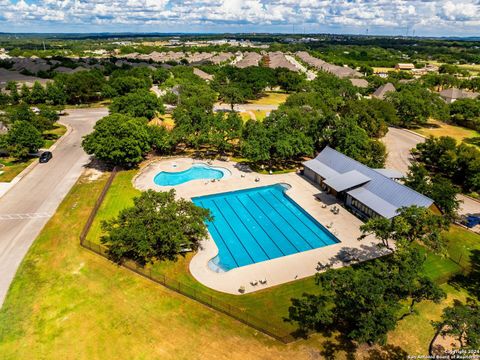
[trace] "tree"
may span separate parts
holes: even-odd
[[[324,273],[316,275],[316,282],[319,287],[320,296],[312,295],[304,295],[301,300],[292,301],[292,305],[289,310],[289,320],[295,322],[304,329],[318,330],[323,329],[328,330],[333,324],[337,329],[343,332],[351,339],[364,343],[385,343],[387,332],[395,328],[397,318],[396,314],[400,308],[399,303],[385,296],[388,290],[388,282],[384,281],[384,277],[380,272],[378,267],[368,266],[356,269],[349,267],[338,271],[331,269]]]
[[[15,121],[9,130],[6,141],[8,146],[7,149],[10,154],[17,158],[22,158],[27,157],[31,153],[37,152],[43,145],[44,141],[40,132],[30,123],[26,121]]]
[[[164,113],[164,109],[163,104],[157,96],[149,91],[141,89],[127,94],[123,96],[115,97],[110,106],[110,113],[119,113],[135,117],[145,117],[152,120],[156,113]]]
[[[37,81],[36,80],[31,90],[27,101],[31,104],[38,104],[45,103],[46,99],[46,92],[43,86]]]
[[[14,81],[8,81],[6,85],[6,88],[9,92],[10,97],[12,104],[18,104],[18,103],[20,99],[20,95],[18,91],[18,84]]]
[[[371,218],[364,224],[359,227],[362,233],[359,239],[362,239],[371,234],[381,240],[383,245],[388,249],[393,250],[389,243],[389,240],[394,241],[397,250],[406,248],[415,242],[419,242],[423,244],[434,251],[439,252],[443,249],[443,241],[440,235],[444,231],[448,229],[449,221],[443,217],[432,213],[429,209],[415,206],[400,208],[398,215],[390,220],[379,218]]]
[[[377,168],[382,168],[384,165],[386,157],[386,149],[384,144],[375,139],[371,139],[367,132],[358,126],[354,118],[338,118],[335,127],[330,145],[344,154],[370,167]]]
[[[462,142],[458,146],[455,139],[448,137],[443,137],[435,138],[431,137],[423,143],[418,144],[413,153],[418,160],[434,175],[440,175],[450,180],[461,187],[465,191],[476,191],[480,190],[480,151],[473,146],[468,145]]]
[[[24,83],[21,87],[20,92],[20,96],[24,102],[28,103],[29,101],[30,94],[30,90],[28,86]]]
[[[454,337],[460,345],[459,349],[467,350],[466,349],[478,350],[480,347],[480,305],[472,299],[470,299],[464,304],[457,300],[455,300],[453,306],[448,307],[443,310],[442,320],[438,322],[434,322],[433,325],[441,335],[449,335]]]
[[[364,263],[356,267],[350,267],[338,269],[329,269],[324,273],[316,275],[316,283],[318,287],[318,295],[305,294],[299,299],[292,299],[292,305],[289,309],[289,321],[297,324],[302,331],[313,330],[336,330],[345,334],[351,339],[360,342],[385,344],[387,333],[395,328],[399,320],[413,312],[413,308],[415,304],[424,300],[440,301],[446,296],[441,289],[422,274],[423,264],[425,259],[417,248],[405,248],[401,252],[379,259]],[[410,298],[410,307],[408,313],[399,317],[403,302]]]
[[[480,99],[457,99],[454,103],[450,104],[449,111],[450,109],[450,121],[455,124],[469,128],[475,130],[480,131]]]
[[[231,84],[223,86],[220,88],[220,98],[231,106],[231,111],[235,110],[234,109],[234,105],[237,104],[244,102],[245,100],[241,90],[236,86],[234,85],[229,85]]]
[[[419,303],[425,300],[429,300],[438,303],[446,297],[446,295],[444,291],[436,285],[433,281],[426,277],[420,277],[415,283],[410,293],[410,297],[409,312],[401,317],[403,318],[414,313],[414,308],[415,304]]]
[[[359,71],[362,73],[366,76],[374,75],[373,74],[374,71],[373,68],[367,65],[361,65]]]
[[[242,137],[241,152],[243,156],[254,162],[262,162],[270,160],[270,153],[271,141],[268,135],[267,129],[262,123],[252,120],[248,120],[245,125]]]
[[[360,100],[352,100],[346,103],[345,108],[341,111],[345,117],[351,117],[356,119],[358,125],[367,132],[367,134],[371,137],[379,138],[384,136],[388,130],[388,124],[392,124],[394,125],[398,123],[398,118],[396,114],[396,111],[392,104],[382,100],[376,99],[362,99]]]
[[[298,92],[306,87],[306,78],[304,74],[295,72],[284,68],[277,68],[275,72],[276,81],[278,86],[279,86],[284,90],[288,92]]]
[[[147,119],[143,118],[134,118],[121,114],[114,114],[105,117],[97,122],[92,133],[84,137],[82,145],[87,154],[93,154],[97,158],[111,164],[115,165],[130,166],[138,163],[143,160],[143,156],[151,149],[151,141],[147,125]]]
[[[110,79],[106,87],[102,88],[105,96],[114,98],[116,96],[120,96],[139,90],[148,90],[151,86],[151,81],[148,79],[137,78],[133,76],[118,76]]]
[[[456,217],[457,212],[459,208],[460,203],[457,196],[460,191],[459,187],[453,184],[450,180],[439,175],[434,175],[433,178],[423,164],[419,163],[415,163],[410,166],[409,171],[405,179],[404,184],[408,186],[422,194],[431,198],[439,208],[445,216],[452,220]]]
[[[425,124],[431,116],[432,117],[442,120],[448,119],[448,108],[444,101],[440,98],[438,94],[433,93],[417,84],[406,84],[399,88],[399,91],[393,92],[387,94],[387,101],[391,102],[395,108],[401,125],[407,128]]]
[[[67,96],[64,91],[63,88],[56,83],[52,83],[48,82],[46,85],[46,90],[45,88],[46,96],[46,102],[53,105],[63,105],[67,103]]]
[[[67,102],[71,104],[81,104],[96,101],[102,98],[102,90],[105,83],[105,79],[102,73],[97,70],[92,70],[88,71],[82,71],[70,74],[60,74],[55,77],[55,86],[58,86],[67,97]]]
[[[161,126],[153,125],[148,125],[148,131],[150,135],[150,141],[152,148],[156,151],[161,154],[165,154],[170,152],[173,148],[174,144],[172,137],[165,127]]]
[[[226,151],[232,150],[234,146],[234,142],[240,138],[243,125],[243,122],[238,113],[234,112],[229,113],[225,116],[221,111],[220,113],[214,114],[208,117],[211,121],[207,128],[208,143],[214,147],[220,152],[223,153]]]
[[[152,75],[152,79],[155,84],[162,84],[169,78],[171,74],[170,73],[167,69],[161,68],[159,68],[155,70]]]
[[[209,210],[194,205],[191,201],[183,199],[176,200],[174,189],[167,192],[157,192],[149,190],[134,199],[134,206],[122,210],[117,218],[102,222],[102,229],[108,234],[101,237],[101,242],[107,246],[109,257],[114,261],[120,263],[125,259],[130,259],[142,265],[165,260],[176,260],[178,254],[185,250],[197,250],[202,240],[208,237],[208,232],[204,221],[212,221]]]

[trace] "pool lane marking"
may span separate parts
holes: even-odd
[[[288,238],[283,232],[272,220],[259,205],[258,203],[253,200],[249,194],[246,195],[251,199],[251,200],[256,207],[260,210],[260,212],[264,214],[269,221],[273,226],[273,227],[277,229],[279,234],[284,237],[287,242],[291,245],[296,252],[297,253],[301,251],[293,244],[291,242]],[[270,239],[275,243],[275,242],[271,236],[269,234]]]
[[[334,240],[335,239],[334,235],[312,216],[304,209],[299,206],[296,202],[285,194],[282,195],[296,208],[301,212],[304,212],[307,217],[315,227],[316,228],[320,228],[324,234],[328,236],[328,238],[332,239],[333,237],[334,242],[330,244],[325,242],[321,237],[316,234],[315,230],[311,228],[311,227],[304,223],[302,219],[292,211],[289,208],[289,211],[301,221],[324,245],[324,246],[328,246],[336,243],[338,242]],[[274,193],[273,196],[274,196],[278,199]]]
[[[243,225],[244,227],[250,235],[253,240],[263,252],[266,258],[268,259],[272,259],[273,258],[269,256],[267,252],[261,245],[257,240],[256,238],[252,233],[249,228],[242,219],[241,217],[237,215],[236,211],[235,211],[230,203],[225,201],[225,202],[230,208],[235,215],[240,221]],[[252,217],[254,221],[256,220]],[[244,205],[242,204],[241,204],[242,206]]]
[[[263,232],[273,245],[277,247],[277,248],[283,256],[286,256],[286,254],[272,238],[269,234],[263,227],[256,218],[238,196],[237,198],[238,201],[245,210],[251,217],[258,226]],[[271,222],[271,221],[261,209],[259,209],[262,214]],[[254,203],[255,203],[251,198],[249,199]],[[245,194],[245,195],[249,196],[246,194]],[[278,257],[273,257],[276,258]]]
[[[278,212],[269,202],[263,195],[264,194],[259,194],[260,196],[267,205],[268,206],[273,209],[273,213],[274,211],[280,218],[284,220],[284,222],[298,234],[297,230],[291,225],[289,221]],[[297,247],[290,239],[290,237],[286,235],[283,231],[279,229],[277,225],[274,224],[284,236],[287,240],[297,251],[298,252],[306,251],[307,250],[302,250]],[[302,239],[304,240],[307,245],[311,247],[311,246],[308,241],[307,241],[299,234]],[[283,202],[281,206],[284,206]]]
[[[255,262],[250,254],[243,244],[238,236],[228,221],[227,221],[225,216],[221,210],[218,206],[215,200],[216,199],[213,199],[211,200],[213,204],[217,209],[221,215],[224,220],[224,221],[228,226],[235,237],[244,249],[246,253],[252,262],[250,263],[255,263]]]
[[[231,253],[230,249],[226,243],[221,233],[218,229],[215,223],[215,221],[212,221],[208,223],[211,225],[212,225],[215,231],[218,235],[220,238],[220,240],[223,244],[227,251],[230,255],[236,266],[236,267],[240,267],[232,252]],[[204,208],[210,210],[209,207],[205,206],[203,203],[203,201],[198,201],[199,205]],[[219,252],[218,256],[220,256],[220,250],[219,248]],[[215,243],[215,239],[212,240],[214,240]],[[217,247],[218,249],[218,244]],[[213,234],[212,237],[213,238]]]
[[[316,234],[316,232],[312,229],[296,214],[285,206],[286,207],[288,212],[292,214],[298,221],[304,225],[306,229],[310,231],[313,235],[315,239],[316,237],[324,246],[328,245]],[[299,232],[295,229],[295,232],[313,249],[321,247],[322,246],[314,246]],[[272,192],[271,192],[273,197],[278,201],[281,202],[281,200]],[[280,213],[279,215],[283,217]]]

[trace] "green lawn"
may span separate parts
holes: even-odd
[[[29,165],[37,159],[29,159],[25,161],[19,161],[10,157],[4,158],[0,158],[0,164],[4,165],[4,167],[0,168],[0,172],[2,172],[0,175],[0,182],[10,182]]]
[[[474,130],[469,129],[462,127],[454,125],[447,124],[439,121],[431,120],[428,125],[418,129],[413,129],[413,131],[425,136],[432,136],[436,137],[445,136],[449,136],[455,138],[459,142],[463,141],[470,144],[479,146],[480,140],[480,133]]]
[[[94,222],[87,237],[88,241],[99,243],[100,237],[102,233],[101,228],[101,220],[109,219],[117,215],[123,209],[132,205],[133,205],[133,198],[139,195],[140,191],[134,188],[131,181],[136,172],[134,169],[129,171],[123,171],[118,173],[107,194],[104,201],[97,214],[96,220]]]
[[[288,315],[288,309],[291,297],[299,297],[305,292],[315,292],[316,288],[313,277],[296,281],[260,291],[255,293],[238,296],[226,294],[209,289],[197,281],[190,273],[188,267],[192,254],[189,254],[185,257],[180,257],[178,261],[158,263],[151,268],[152,274],[164,275],[220,300],[227,302],[260,318],[271,324],[276,328],[286,332],[294,330],[291,324],[283,322],[282,318]],[[102,220],[113,218],[123,208],[132,204],[132,198],[140,193],[133,188],[132,181],[135,171],[129,171],[118,173],[93,224],[92,229],[87,239],[98,244],[101,233],[100,224]],[[469,251],[474,248],[480,248],[480,236],[456,226],[454,226],[445,236],[448,245],[447,249],[449,253],[457,259],[461,256],[467,263]],[[420,247],[426,253],[425,274],[440,283],[445,283],[451,275],[461,272],[462,268],[449,258],[432,253]],[[269,312],[264,309],[276,308],[276,312]]]
[[[106,180],[105,176],[92,182],[83,177],[74,187],[31,248],[18,271],[0,313],[0,352],[2,359],[58,358],[95,359],[129,358],[142,359],[252,359],[301,359],[324,358],[321,354],[324,338],[318,335],[285,346],[232,319],[113,264],[107,260],[79,246],[79,234]],[[312,279],[305,279],[244,296],[236,296],[216,293],[221,298],[279,324],[286,313],[290,298],[305,292],[315,292],[315,286]],[[433,331],[429,321],[438,319],[444,304],[438,305],[425,302],[417,306],[418,313],[403,319],[396,330],[389,335],[389,342],[412,354],[426,354]],[[133,196],[138,192],[130,187],[134,171],[119,172],[99,216],[106,218],[113,216],[122,208],[129,205]],[[165,274],[197,288],[204,288],[188,273],[188,262],[191,254],[175,263],[164,263],[155,267],[152,271]],[[465,292],[443,285],[449,296],[447,304],[455,298],[465,299]],[[345,350],[334,352],[334,359],[346,359]],[[475,247],[477,240],[473,237],[465,236]],[[369,349],[362,346],[360,353],[368,353]]]
[[[45,131],[43,135],[45,142],[44,146],[43,147],[47,149],[51,147],[60,137],[66,133],[67,129],[66,127],[60,124],[56,123],[53,129]]]
[[[247,102],[251,104],[262,105],[279,105],[285,102],[287,99],[289,95],[285,93],[273,92],[266,92],[263,96],[258,99],[249,101]]]
[[[17,273],[0,313],[0,352],[2,360],[17,359],[191,359],[311,359],[310,355],[319,351],[318,337],[286,346],[234,320],[113,264],[105,259],[80,247],[78,238],[85,221],[106,180],[104,176],[100,181],[88,182],[85,177],[77,183],[32,246]]]

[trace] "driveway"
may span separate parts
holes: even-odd
[[[81,147],[81,141],[83,136],[91,132],[96,121],[108,114],[108,109],[82,109],[68,110],[69,115],[62,117],[61,122],[70,127],[72,131],[61,140],[53,153],[53,159],[45,164],[38,164],[0,199],[0,306],[2,305],[11,282],[22,260],[29,248],[44,226],[55,212],[58,206],[80,176],[84,166],[89,161],[89,157]]]
[[[388,133],[382,140],[387,148],[388,154],[386,164],[386,168],[395,169],[405,174],[408,172],[408,168],[411,162],[410,149],[414,148],[419,143],[425,141],[424,137],[403,129],[394,128],[390,127]],[[461,215],[480,214],[480,202],[459,193],[457,199],[461,201],[460,207],[458,213]]]

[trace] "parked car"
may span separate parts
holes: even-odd
[[[48,151],[45,151],[40,155],[39,160],[40,163],[47,163],[53,157],[52,152]]]

